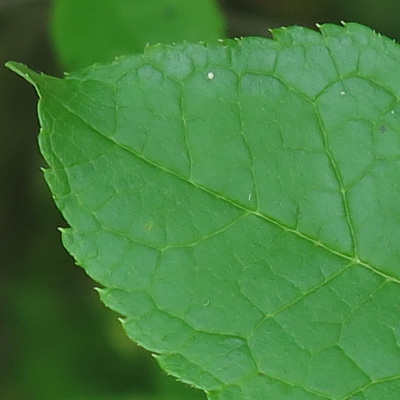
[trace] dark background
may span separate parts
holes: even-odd
[[[56,227],[66,225],[55,208],[39,169],[44,164],[39,155],[37,144],[38,124],[36,114],[37,97],[31,86],[2,66],[9,60],[21,61],[38,70],[57,75],[61,74],[50,40],[48,28],[50,1],[0,0],[0,279],[0,400],[33,400],[164,399],[205,399],[203,395],[185,388],[163,374],[149,354],[136,346],[126,338],[114,314],[101,305],[93,288],[94,284],[64,251]],[[400,2],[396,0],[327,0],[221,0],[220,5],[227,22],[227,36],[268,35],[268,28],[284,25],[303,25],[314,28],[315,23],[349,21],[361,22],[392,38],[400,39]]]

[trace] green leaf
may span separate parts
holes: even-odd
[[[183,41],[214,40],[224,36],[223,19],[214,0],[203,0],[195,2],[184,0],[86,0],[82,1],[70,0],[54,0],[52,12],[52,23],[51,30],[55,49],[63,66],[70,70],[78,69],[97,62],[106,61],[112,61],[114,57],[136,52],[142,53],[146,44],[177,42]]]
[[[185,44],[149,47],[142,56],[131,56],[58,79],[35,73],[17,63],[8,65],[35,85],[39,94],[40,148],[50,168],[44,173],[57,204],[71,228],[63,229],[62,238],[67,249],[94,280],[105,286],[99,290],[103,302],[123,316],[124,329],[133,340],[155,353],[161,367],[181,380],[206,391],[210,400],[320,400],[394,400],[400,394],[400,103],[400,46],[356,23],[343,26],[323,25],[320,33],[298,27],[274,30],[274,39],[253,38],[209,44]]]

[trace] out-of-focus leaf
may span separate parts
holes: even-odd
[[[214,0],[188,1],[184,0],[55,0],[53,7],[52,33],[56,51],[63,66],[70,70],[78,69],[97,62],[106,61],[111,61],[117,56],[137,52],[141,53],[147,44],[178,42],[186,40],[191,41],[204,41],[215,40],[224,36],[223,29],[223,19]]]

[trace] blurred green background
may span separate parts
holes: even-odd
[[[65,224],[54,205],[42,177],[40,169],[44,164],[39,155],[37,144],[38,124],[36,114],[36,95],[30,86],[2,66],[8,60],[22,61],[35,69],[60,76],[62,71],[72,69],[74,61],[62,54],[62,41],[52,39],[51,32],[55,35],[51,2],[36,0],[0,0],[0,266],[0,399],[9,400],[154,400],[205,399],[204,395],[176,382],[161,371],[149,353],[138,347],[126,338],[115,315],[102,305],[93,289],[95,285],[64,251],[56,228]],[[400,2],[393,0],[343,0],[337,1],[295,0],[221,0],[217,3],[226,27],[225,36],[230,37],[252,35],[268,36],[268,28],[296,24],[314,27],[315,23],[349,21],[361,22],[392,38],[400,39]],[[211,40],[207,23],[202,21],[193,22],[193,18],[209,18],[189,11],[185,14],[167,12],[166,16],[173,16],[198,28],[199,39]],[[172,28],[164,27],[165,41],[176,40],[170,30],[178,27],[172,20]],[[124,31],[117,39],[122,43],[131,33]],[[141,16],[142,26],[152,26]],[[223,33],[223,25],[216,27],[214,22],[214,29]],[[85,39],[78,36],[74,40],[82,44]],[[57,18],[66,16],[64,10]],[[86,1],[76,0],[77,5]],[[135,46],[143,46],[139,40]]]

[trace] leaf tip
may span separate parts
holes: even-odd
[[[23,78],[34,86],[36,87],[38,80],[39,77],[40,79],[40,74],[32,70],[24,64],[18,62],[12,61],[8,61],[5,65],[6,68],[10,69],[10,70]]]

